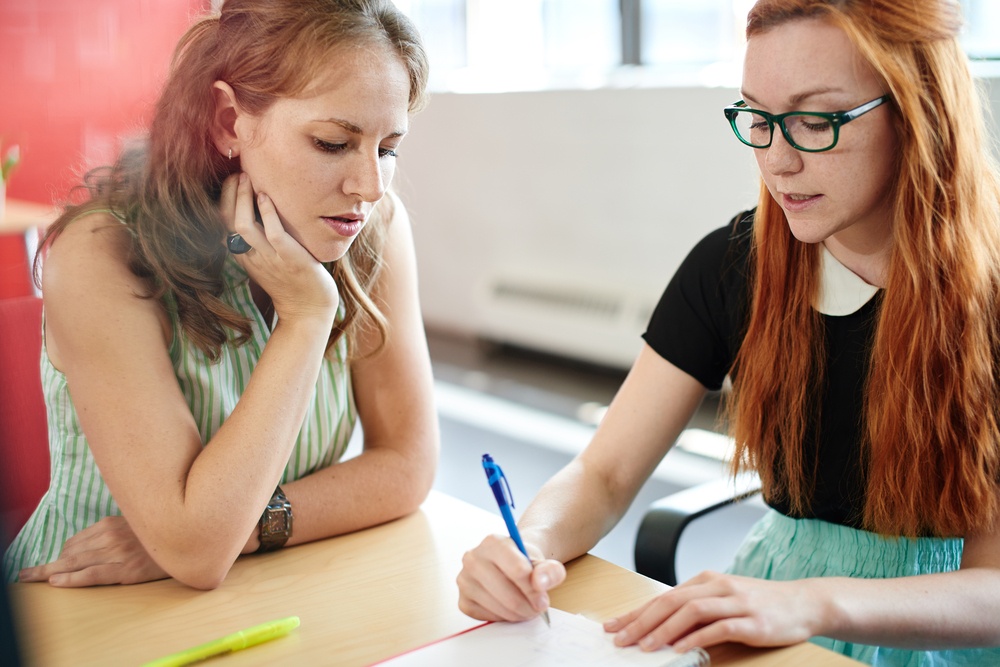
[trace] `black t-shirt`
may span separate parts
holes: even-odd
[[[719,389],[731,366],[744,335],[748,308],[748,281],[753,219],[752,210],[733,219],[730,224],[711,233],[695,246],[670,282],[660,300],[643,338],[658,354],[711,389]],[[804,443],[805,469],[811,470],[818,457],[816,484],[810,507],[804,516],[860,528],[864,501],[864,468],[862,460],[863,393],[873,335],[881,297],[881,291],[857,311],[845,316],[824,315],[827,357],[826,381],[820,389],[822,424],[808,421]],[[787,503],[773,500],[764,489],[764,496],[769,505],[785,515],[794,516]],[[781,359],[773,359],[774,382],[782,382]]]

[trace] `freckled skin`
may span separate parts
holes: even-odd
[[[837,258],[868,280],[880,270],[870,265],[872,256],[884,256],[891,242],[890,215],[894,165],[898,143],[892,123],[893,106],[884,104],[842,127],[836,147],[823,153],[807,153],[793,149],[776,128],[770,148],[754,150],[760,171],[769,192],[785,209],[792,235],[806,243],[824,242]],[[742,92],[749,106],[776,114],[794,110],[832,112],[851,109],[885,94],[878,80],[842,29],[816,18],[788,22],[751,38],[747,44]],[[821,195],[803,210],[790,210],[783,201],[784,194]]]
[[[321,218],[361,213],[366,217],[385,192],[395,172],[395,157],[389,154],[398,147],[408,126],[409,77],[401,58],[382,45],[339,51],[322,77],[299,97],[280,99],[260,117],[240,116],[235,129],[247,139],[240,156],[242,168],[249,176],[256,191],[267,193],[274,203],[286,231],[319,261],[334,261],[346,253],[355,237],[340,237]],[[333,152],[319,148],[316,139],[338,149]],[[343,123],[328,120],[344,121],[362,132],[349,131]]]

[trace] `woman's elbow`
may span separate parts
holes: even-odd
[[[232,556],[225,554],[212,554],[208,548],[202,548],[194,552],[190,551],[178,553],[161,563],[161,567],[173,578],[179,582],[194,589],[207,591],[216,589],[223,583],[239,554]]]
[[[212,566],[207,564],[202,566],[177,568],[171,575],[175,579],[185,585],[198,590],[207,591],[216,589],[222,584],[228,574],[230,567]]]
[[[194,576],[182,578],[180,577],[175,577],[180,583],[200,591],[210,591],[219,587],[223,582],[225,578],[225,574],[222,575],[205,573],[192,573]]]
[[[436,433],[431,437],[429,437],[419,458],[418,465],[420,469],[420,473],[415,490],[418,495],[417,502],[418,506],[423,503],[432,487],[434,482],[439,462],[440,450],[440,436]]]
[[[420,446],[418,451],[408,461],[401,482],[397,487],[401,515],[407,515],[416,511],[426,499],[433,485],[437,468],[440,448],[439,439],[436,434],[432,437],[428,437]]]

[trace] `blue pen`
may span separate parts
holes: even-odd
[[[511,538],[521,552],[534,567],[527,552],[514,519],[511,509],[514,505],[512,494],[506,477],[499,465],[495,462],[489,454],[483,454],[482,463],[488,482],[497,502]],[[548,610],[541,613],[547,625],[551,626]]]

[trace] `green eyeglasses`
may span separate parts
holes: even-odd
[[[890,100],[889,95],[884,95],[850,110],[826,113],[794,111],[775,115],[762,111],[749,108],[742,100],[724,108],[724,112],[739,140],[746,145],[756,148],[767,148],[772,144],[774,126],[778,125],[787,142],[795,149],[806,152],[823,152],[831,149],[837,144],[840,127]]]

